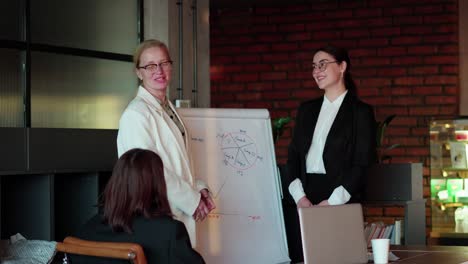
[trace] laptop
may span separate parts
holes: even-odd
[[[299,213],[300,225],[303,249],[304,261],[305,264],[343,264],[368,263],[367,250],[367,246],[364,233],[364,224],[361,204],[355,204],[351,204],[331,206],[318,206],[307,208],[300,208]]]

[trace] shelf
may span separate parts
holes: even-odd
[[[445,168],[440,168],[441,170],[450,171],[462,171],[466,172],[464,171],[468,172],[468,168],[459,168],[447,167],[443,167]]]
[[[448,228],[433,228],[433,229],[430,234],[431,238],[468,238],[468,233],[456,232],[455,232],[454,228],[446,227]]]
[[[465,204],[457,202],[446,202],[448,203],[440,202],[434,202],[434,206],[441,207],[439,206],[444,206],[446,208],[457,207],[461,207],[465,205]]]

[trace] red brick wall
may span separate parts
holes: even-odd
[[[358,87],[358,93],[361,98],[375,107],[376,117],[379,121],[391,114],[398,114],[387,130],[386,144],[398,143],[402,145],[389,153],[393,158],[391,162],[422,162],[424,166],[424,196],[430,198],[429,179],[429,120],[457,117],[459,100],[458,73],[458,0],[335,0],[331,1],[313,1],[309,4],[276,4],[245,7],[212,9],[210,14],[211,100],[212,107],[241,108],[267,108],[273,118],[284,116],[294,116],[300,102],[322,95],[311,75],[311,63],[314,49],[329,43],[345,47],[349,50],[353,68],[352,72]],[[277,163],[285,163],[293,124],[290,125],[276,146]],[[385,210],[367,210],[374,217],[385,216]],[[428,227],[431,220],[428,216]]]

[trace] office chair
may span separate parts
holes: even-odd
[[[69,262],[68,257],[66,253],[81,255],[100,257],[104,257],[128,260],[135,264],[148,264],[142,247],[138,244],[134,243],[112,242],[105,242],[85,240],[70,236],[65,238],[63,242],[57,242],[56,251],[65,253],[64,254],[63,264],[68,264]]]

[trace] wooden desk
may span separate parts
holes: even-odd
[[[461,264],[468,261],[468,246],[399,246],[391,245],[390,250],[392,253],[400,258],[398,261],[388,262],[391,264],[393,263],[398,264]],[[295,264],[304,264],[304,262],[298,262]],[[369,261],[368,263],[373,263],[373,261]]]
[[[390,263],[415,264],[460,264],[468,260],[468,246],[391,246],[391,252],[400,258],[400,260]]]

